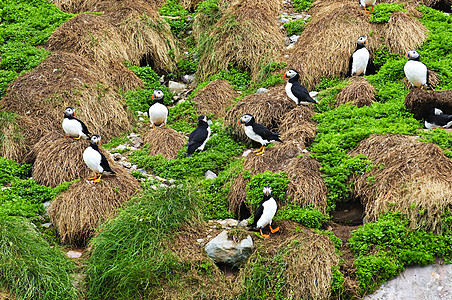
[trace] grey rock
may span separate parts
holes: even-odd
[[[228,227],[236,227],[238,225],[238,221],[234,219],[227,219],[223,220],[218,220],[217,223],[221,225],[223,228]]]
[[[143,144],[144,143],[142,138],[140,137],[133,137],[131,140],[132,146],[136,148],[138,148],[142,146]]]
[[[289,58],[289,55],[285,54],[287,55],[284,55],[285,58]]]
[[[121,161],[118,163],[128,169],[130,169],[132,165],[129,161]]]
[[[139,116],[138,121],[142,122],[146,120],[142,117],[140,117]]]
[[[45,202],[44,201],[43,205],[45,209],[45,213],[42,215],[47,216],[48,216],[48,211],[51,204],[51,202],[49,201]]]
[[[244,153],[242,155],[242,157],[245,157],[249,155],[252,151],[253,150],[248,150],[244,151]]]
[[[204,239],[201,238],[196,240],[198,241],[196,242],[200,243],[204,242]]]
[[[249,224],[249,223],[248,219],[243,219],[245,220],[240,221],[238,225],[240,228],[244,228],[248,226]]]
[[[185,75],[182,77],[182,81],[187,84],[195,82],[195,76],[193,75]]]
[[[122,144],[120,145],[119,145],[113,149],[111,150],[119,150],[117,151],[129,150],[129,147]]]
[[[162,75],[159,80],[159,81],[162,85],[164,82],[164,75]]]
[[[287,46],[287,47],[285,48],[289,50],[294,48],[295,44],[291,44]]]
[[[115,161],[117,161],[121,160],[122,156],[120,153],[113,153],[112,156]]]
[[[285,37],[284,39],[284,43],[287,47],[291,42],[291,41],[289,37]]]
[[[205,249],[207,255],[211,258],[217,263],[224,263],[233,266],[238,266],[244,263],[251,254],[253,249],[253,242],[251,236],[248,235],[246,239],[244,239],[238,244],[228,238],[228,234],[227,231],[223,231],[217,236],[206,244]]]
[[[309,95],[313,98],[317,97],[319,93],[320,92],[315,91],[311,91],[310,93],[309,91]]]
[[[289,38],[291,42],[292,43],[296,43],[298,40],[300,36],[296,35],[293,35],[289,37]]]
[[[79,258],[81,257],[83,253],[78,251],[68,251],[66,254],[67,257],[72,258]]]
[[[169,81],[168,87],[170,92],[174,94],[180,94],[186,90],[187,86],[184,84],[172,81]]]
[[[144,175],[147,175],[148,174],[146,170],[139,168],[136,170]]]
[[[265,88],[261,88],[257,89],[257,90],[255,94],[262,94],[268,92],[269,90]]]
[[[52,225],[52,223],[44,223],[40,225],[45,228],[50,228]]]
[[[373,294],[365,296],[363,300],[390,300],[394,299],[401,300],[424,299],[440,300],[441,299],[452,299],[452,281],[449,279],[452,278],[452,264],[433,264],[425,267],[415,266],[407,267],[400,275],[386,282]]]
[[[218,175],[213,172],[209,170],[207,171],[206,171],[204,176],[205,176],[206,179],[212,179],[218,177],[216,176]]]
[[[134,138],[140,136],[137,134],[132,132],[131,134],[130,132],[129,138]]]
[[[278,20],[278,22],[285,23],[291,21],[289,19],[284,17],[280,17]]]

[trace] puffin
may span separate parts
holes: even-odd
[[[427,129],[440,128],[450,128],[452,125],[452,115],[446,114],[443,113],[441,109],[435,108],[431,108],[425,120],[425,126]]]
[[[367,13],[371,13],[371,11],[367,10],[368,7],[372,6],[372,12],[376,2],[376,0],[359,0],[359,5],[364,8],[365,12]]]
[[[277,204],[275,200],[271,195],[271,187],[266,185],[263,189],[264,196],[261,203],[254,215],[254,222],[250,225],[252,230],[260,230],[261,235],[264,237],[269,237],[269,235],[262,233],[262,229],[268,225],[272,234],[279,231],[279,227],[273,229],[271,226],[272,220],[276,213],[277,209]]]
[[[154,90],[152,97],[155,103],[150,107],[148,113],[152,126],[153,129],[155,129],[155,125],[160,126],[158,125],[164,124],[165,128],[168,116],[168,109],[163,103],[164,94],[161,90],[157,89],[158,90]]]
[[[203,151],[206,143],[209,139],[211,134],[211,130],[207,122],[207,117],[203,115],[202,115],[198,117],[198,127],[190,134],[187,146],[188,146],[187,154],[186,157],[188,157],[192,155],[196,150]]]
[[[85,150],[83,154],[83,159],[85,163],[91,170],[95,172],[95,176],[93,178],[89,178],[89,180],[93,180],[93,183],[99,182],[102,175],[111,175],[116,174],[110,167],[108,162],[106,158],[99,150],[100,141],[101,137],[96,134],[92,135],[90,144]]]
[[[67,136],[76,139],[78,139],[82,138],[87,140],[90,139],[90,134],[86,125],[81,121],[76,118],[75,117],[76,113],[75,112],[75,108],[71,107],[67,107],[64,112],[64,118],[62,124],[63,129]]]
[[[257,142],[261,143],[262,147],[252,152],[257,154],[255,155],[260,155],[264,153],[266,144],[276,141],[279,142],[283,142],[279,138],[280,133],[275,133],[270,131],[267,127],[261,124],[256,123],[254,117],[250,114],[245,114],[239,119],[238,124],[244,124],[244,130],[246,135],[251,139]]]
[[[294,100],[297,105],[313,103],[317,103],[318,102],[311,97],[307,89],[298,82],[300,77],[297,71],[293,69],[289,69],[283,76],[283,79],[288,79],[285,89],[287,95],[290,99]]]
[[[423,88],[428,86],[428,77],[427,75],[428,73],[426,65],[419,61],[419,53],[415,50],[409,50],[405,56],[409,59],[406,63],[404,67],[404,72],[407,78],[410,82],[413,87],[418,87]]]
[[[351,56],[349,60],[349,70],[348,72],[349,76],[361,75],[365,75],[368,64],[370,54],[366,47],[367,43],[367,36],[360,36],[357,41],[357,45],[356,49]]]

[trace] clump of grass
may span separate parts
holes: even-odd
[[[166,22],[170,25],[172,33],[177,37],[181,37],[192,25],[192,21],[187,17],[191,14],[181,5],[179,0],[167,0],[165,4],[160,7],[159,12],[162,16],[167,17],[178,17],[176,18],[165,18]]]
[[[302,207],[296,204],[290,204],[277,211],[278,212],[275,220],[292,220],[297,222],[309,228],[318,229],[328,220],[328,217],[319,210],[315,208],[311,205],[310,206]]]
[[[72,283],[70,275],[74,268],[74,266],[58,247],[52,247],[40,236],[31,223],[22,217],[0,216],[0,251],[1,255],[0,272],[0,287],[6,287],[9,292],[15,295],[16,299],[78,299],[76,291]]]
[[[118,217],[106,223],[98,234],[92,241],[92,253],[87,265],[88,291],[88,298],[93,299],[117,298],[130,299],[141,298],[165,281],[177,280],[177,273],[187,271],[186,267],[169,248],[174,231],[185,225],[190,226],[197,223],[200,213],[198,208],[199,200],[194,192],[184,187],[172,187],[165,189],[147,189],[142,196],[132,199],[128,206],[119,213]]]
[[[398,11],[405,11],[406,13],[406,9],[403,8],[404,4],[392,3],[382,3],[375,5],[371,17],[369,21],[371,23],[384,23],[388,22],[390,17],[393,12]]]
[[[29,176],[31,172],[31,165],[27,164],[23,164],[21,165],[15,162],[2,157],[0,157],[0,185],[2,185],[10,183],[14,178],[18,178],[23,179],[27,176]]]
[[[287,22],[289,23],[284,23],[283,26],[286,29],[287,33],[288,36],[297,35],[301,34],[306,27],[310,19],[309,20],[297,19],[298,20]]]
[[[296,12],[300,12],[307,11],[312,7],[314,0],[295,0],[293,1],[293,5],[294,7]]]

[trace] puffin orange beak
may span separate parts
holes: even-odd
[[[239,119],[237,123],[239,126],[241,124],[241,120]]]
[[[286,79],[286,74],[284,74],[283,77],[283,79]]]
[[[409,52],[409,50],[405,55],[406,58],[409,58],[409,54],[408,56]]]
[[[151,98],[152,99],[154,99],[154,93]]]
[[[267,196],[269,196],[269,192],[267,190],[266,195]]]

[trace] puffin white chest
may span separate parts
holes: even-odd
[[[210,127],[207,127],[207,136],[203,143],[198,147],[199,152],[200,151],[203,151],[207,142],[209,139],[211,134],[211,130]]]
[[[266,145],[268,142],[268,141],[263,139],[261,136],[255,133],[252,126],[250,125],[245,125],[244,128],[245,134],[251,139],[262,144],[262,145]]]
[[[75,119],[64,118],[62,124],[63,129],[66,134],[72,137],[84,136],[83,132],[82,131],[82,126],[80,122],[79,122]]]
[[[352,70],[352,74],[359,75],[365,74],[369,58],[369,52],[365,47],[355,51],[352,56],[353,56]]]
[[[365,7],[374,6],[376,2],[376,0],[360,0],[361,6]]]
[[[152,124],[161,125],[159,124],[166,123],[168,115],[168,110],[166,106],[160,103],[154,103],[149,109],[149,117]]]
[[[271,225],[273,217],[275,216],[277,210],[277,206],[276,202],[273,197],[263,203],[263,212],[256,224],[256,228],[262,228],[266,226],[267,225]]]
[[[286,93],[290,99],[294,100],[297,105],[298,105],[298,101],[299,101],[297,97],[293,94],[292,89],[293,84],[289,82],[287,82],[285,88]]]
[[[102,173],[103,169],[101,165],[101,154],[90,146],[84,150],[83,157],[84,161],[89,168],[93,171],[97,172],[98,173]]]
[[[411,60],[410,60],[405,64],[404,69],[404,71],[407,78],[413,86],[418,87],[419,87],[423,86],[427,84],[427,67],[422,62]]]

